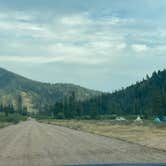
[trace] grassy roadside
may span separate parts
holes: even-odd
[[[142,124],[137,124],[130,121],[126,122],[118,122],[107,120],[60,120],[49,119],[45,120],[40,120],[40,122],[57,125],[66,127],[74,129],[88,132],[104,136],[115,138],[139,144],[150,147],[155,148],[166,151],[166,124],[155,124],[148,121],[147,121]]]
[[[3,115],[5,114],[0,114],[0,128],[2,128],[6,127],[10,125],[20,123],[18,122],[27,120],[27,118],[28,117],[17,114],[10,114],[7,116]]]
[[[8,126],[13,124],[14,123],[4,122],[0,122],[0,129]]]

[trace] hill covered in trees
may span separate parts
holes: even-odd
[[[18,75],[3,69],[0,69],[0,111],[6,112],[6,116],[9,113],[17,112],[22,114],[26,114],[26,112],[34,112],[40,114],[57,118],[96,118],[100,116],[119,115],[141,115],[146,118],[154,116],[166,115],[166,70],[154,72],[151,77],[147,76],[146,78],[139,82],[126,88],[116,91],[113,93],[102,93],[97,91],[91,90],[78,86],[71,84],[55,84],[43,83],[31,80]]]
[[[55,117],[64,118],[68,118],[83,117],[96,118],[102,115],[115,115],[113,114],[120,115],[141,115],[146,118],[154,116],[166,115],[166,70],[154,72],[151,77],[147,76],[146,78],[139,82],[124,89],[122,89],[113,93],[104,93],[98,96],[85,101],[80,102],[76,101],[76,97],[74,93],[68,98],[67,98],[62,102],[58,102],[54,105],[46,107],[47,114],[52,115],[52,113]]]
[[[76,96],[77,101],[84,101],[101,94],[101,92],[96,91],[84,88],[76,85],[70,84],[63,84],[59,83],[55,84],[43,83],[31,80],[4,69],[0,68],[0,103],[1,107],[10,108],[17,110],[23,109],[23,108],[27,110],[29,112],[36,112],[41,111],[43,110],[45,105],[52,105],[58,101],[62,101],[65,97],[69,97],[73,92]]]
[[[153,72],[152,76],[150,77],[148,76],[140,82],[137,82],[137,83],[119,91],[117,91],[111,94],[107,94],[102,96],[102,105],[108,107],[104,110],[110,110],[108,111],[113,112],[121,114],[141,114],[145,116],[157,115],[161,115],[166,114],[166,70],[162,70],[164,71]]]

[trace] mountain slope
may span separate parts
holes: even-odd
[[[103,94],[99,97],[94,98],[87,102],[86,100],[85,105],[87,105],[91,103],[95,103],[95,106],[94,106],[99,114],[117,114],[136,115],[140,114],[145,116],[146,117],[157,116],[162,115],[166,115],[166,70],[155,72],[154,72],[151,77],[147,76],[147,78],[142,80],[142,81],[128,87],[124,89],[117,91],[113,93]],[[86,111],[89,113],[90,109]]]
[[[75,102],[74,98],[71,98],[68,102],[58,103],[56,105],[47,108],[47,115],[53,115],[57,118],[76,118],[78,117],[95,119],[101,117],[114,117],[115,114],[120,116],[123,115],[141,115],[145,118],[150,118],[154,116],[159,116],[166,115],[166,70],[154,72],[151,77],[147,76],[147,78],[142,81],[128,87],[124,89],[117,91],[113,93],[103,93],[100,95],[89,99],[82,102]],[[107,116],[112,114],[114,116]],[[105,114],[106,116],[100,116]]]
[[[4,69],[0,68],[0,104],[6,105],[11,104],[13,104],[16,108],[18,105],[18,100],[20,100],[20,96],[23,104],[23,106],[27,107],[28,111],[31,112],[35,112],[42,108],[47,104],[53,104],[57,101],[62,100],[66,97],[69,97],[74,91],[77,100],[79,100],[83,101],[91,98],[101,94],[101,92],[96,91],[87,89],[76,85],[70,84],[63,84],[59,83],[55,84],[43,83],[31,80],[11,72]]]

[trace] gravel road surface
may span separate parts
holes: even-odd
[[[166,153],[158,150],[152,149],[138,145],[129,143],[115,139],[112,139],[83,132],[78,131],[62,127],[51,125],[39,123],[34,120],[29,120],[31,121],[22,122],[16,125],[11,126],[1,129],[0,130],[0,166],[51,166],[68,164],[89,163],[107,163],[140,162],[148,163],[157,162],[166,162]]]

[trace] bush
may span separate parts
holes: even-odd
[[[7,122],[16,124],[17,123],[21,121],[25,121],[27,118],[28,117],[17,114],[9,114],[8,116],[2,115],[0,115],[0,122]]]

